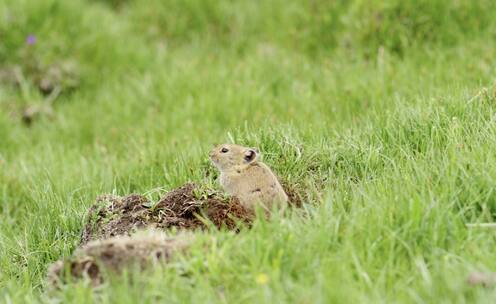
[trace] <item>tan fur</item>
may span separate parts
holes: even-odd
[[[212,162],[220,170],[220,183],[226,192],[230,195],[238,198],[243,206],[249,209],[253,210],[257,204],[268,210],[272,208],[273,204],[279,204],[281,207],[286,205],[288,198],[277,178],[268,166],[259,160],[259,152],[255,149],[232,144],[224,144],[218,146],[211,150],[209,155]],[[253,156],[253,159],[248,160],[244,158]],[[228,152],[223,153],[222,150],[227,148]]]

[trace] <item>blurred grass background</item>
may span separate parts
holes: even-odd
[[[300,303],[333,302],[492,302],[495,290],[467,286],[466,275],[475,270],[496,270],[494,255],[495,240],[493,231],[465,229],[465,222],[492,222],[496,213],[495,113],[496,2],[488,0],[352,1],[240,1],[37,0],[5,0],[0,3],[0,300],[7,302],[43,301],[82,302],[158,302],[296,302]],[[134,278],[111,281],[96,293],[83,283],[75,283],[52,294],[46,292],[44,277],[48,264],[71,253],[77,245],[85,211],[99,193],[147,193],[153,198],[187,180],[215,185],[213,170],[205,156],[212,144],[227,141],[260,147],[265,160],[283,179],[311,198],[306,208],[278,221],[258,221],[252,230],[236,235],[221,230],[202,235],[211,244],[207,251],[199,249],[170,267]],[[261,284],[260,275],[269,279]]]

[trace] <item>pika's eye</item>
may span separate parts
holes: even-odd
[[[221,153],[226,153],[230,150],[226,148],[222,148],[221,151]]]

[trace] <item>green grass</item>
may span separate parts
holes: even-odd
[[[496,214],[496,101],[495,72],[496,2],[490,0],[432,1],[245,1],[147,1],[127,0],[102,1],[7,0],[0,3],[0,67],[19,66],[23,76],[21,88],[0,83],[0,302],[150,302],[309,303],[490,303],[496,296],[495,288],[470,287],[465,283],[468,272],[496,270],[494,230],[465,228],[465,223],[494,221]],[[82,282],[72,283],[60,290],[49,292],[44,279],[49,263],[71,254],[77,245],[87,209],[100,193],[149,193],[153,197],[188,181],[215,185],[206,153],[213,143],[232,141],[261,148],[263,158],[282,178],[310,197],[304,208],[272,221],[260,220],[239,234],[214,230],[198,235],[201,242],[190,254],[159,270],[113,279],[95,291]],[[46,102],[34,83],[41,68],[72,61],[79,84],[75,89],[64,89],[54,103],[54,116],[43,116],[27,127],[19,118],[23,108]],[[37,36],[36,45],[25,45],[29,33]],[[266,275],[267,283],[256,279]]]

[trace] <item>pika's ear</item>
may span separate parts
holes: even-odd
[[[259,155],[258,150],[257,150],[253,148],[250,148],[246,150],[244,154],[244,159],[246,163],[250,163],[255,161],[258,159]]]

